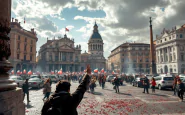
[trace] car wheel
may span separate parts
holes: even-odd
[[[134,86],[134,83],[132,83],[132,86]]]
[[[139,84],[137,82],[137,87],[139,87]]]
[[[158,89],[161,90],[162,90],[162,89],[161,85],[158,85]]]

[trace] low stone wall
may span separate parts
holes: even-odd
[[[8,91],[0,92],[0,115],[25,115],[25,104],[23,102],[23,92],[21,88],[17,88],[14,90],[13,90]]]

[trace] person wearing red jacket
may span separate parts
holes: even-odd
[[[155,90],[156,82],[154,78],[154,76],[151,81],[152,89],[152,93],[155,93]]]

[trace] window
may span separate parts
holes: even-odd
[[[26,49],[27,45],[24,45],[24,51],[26,51]]]
[[[58,56],[55,56],[55,61],[58,61]]]
[[[19,56],[21,55],[17,54],[17,59],[21,58]]]
[[[142,68],[142,64],[139,64],[139,68]]]
[[[18,40],[20,40],[20,35],[18,35]]]
[[[172,60],[172,55],[170,53],[170,63]]]
[[[180,38],[183,38],[183,36],[184,35],[180,34]]]
[[[49,61],[52,61],[52,54],[50,54],[49,59]]]
[[[171,39],[171,37],[168,38]]]
[[[184,56],[185,55],[181,54],[181,61],[184,61]]]
[[[124,59],[122,59],[122,62],[124,62]]]
[[[30,52],[32,52],[32,47],[30,47]]]
[[[140,62],[142,62],[142,59],[140,59]]]
[[[166,37],[165,40],[166,42]]]
[[[146,68],[149,68],[149,66],[150,65],[146,64]]]
[[[162,39],[161,42],[162,44]]]
[[[27,38],[25,38],[25,42],[27,42]]]
[[[17,48],[20,49],[20,44],[19,42]]]
[[[24,60],[26,60],[26,55],[24,55]]]
[[[30,61],[32,61],[32,56],[30,56]]]
[[[146,58],[146,62],[149,62],[149,60],[150,59]]]

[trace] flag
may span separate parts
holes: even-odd
[[[24,24],[25,22],[25,16],[24,18]]]
[[[67,28],[65,28],[65,31],[69,31],[69,29]]]

